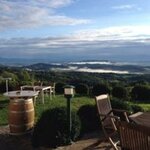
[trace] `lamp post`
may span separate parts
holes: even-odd
[[[6,82],[6,91],[8,94],[8,81],[12,79],[13,78],[4,78]]]
[[[71,85],[66,85],[64,88],[64,96],[66,97],[67,101],[67,118],[68,132],[68,143],[71,144],[71,131],[72,125],[71,110],[71,99],[74,95],[74,89],[75,87]]]

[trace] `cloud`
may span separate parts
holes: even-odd
[[[135,10],[140,10],[142,8],[136,7],[137,6],[133,4],[131,5],[123,5],[113,6],[112,9],[117,10],[130,10],[134,9]]]
[[[129,72],[127,71],[111,70],[109,69],[98,69],[84,68],[72,67],[68,67],[70,68],[53,68],[51,69],[57,71],[55,70],[63,71],[69,71],[82,72],[97,73],[108,73],[123,74],[129,74]]]
[[[42,2],[46,2],[47,3],[49,7],[56,8],[63,7],[68,5],[74,2],[73,0],[39,0],[37,1],[41,3]]]
[[[50,57],[51,59],[56,58],[62,57],[67,58],[83,58],[87,59],[90,58],[94,59],[100,58],[104,59],[108,57],[110,58],[123,56],[124,57],[133,59],[134,57],[139,58],[150,57],[150,35],[149,26],[125,26],[123,27],[113,27],[101,29],[89,30],[84,30],[76,32],[74,34],[66,36],[58,37],[36,38],[22,38],[4,39],[0,39],[0,55],[6,57],[32,57],[36,58],[45,57]]]
[[[86,24],[90,22],[88,19],[78,19],[69,17],[64,15],[60,15],[57,13],[57,9],[61,7],[64,7],[72,3],[74,1],[70,0],[56,0],[58,1],[52,0],[36,0],[38,1],[33,0],[21,1],[17,0],[13,1],[9,0],[3,1],[5,0],[1,0],[0,3],[0,31],[2,31],[8,29],[27,28],[36,27],[44,25],[71,25]]]
[[[97,40],[99,41],[118,40],[131,40],[144,39],[150,37],[150,29],[149,31],[150,26],[114,26],[116,27],[111,27],[99,29],[84,30],[78,31],[73,35],[76,39],[93,41]]]

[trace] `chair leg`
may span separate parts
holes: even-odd
[[[53,96],[55,97],[55,89],[53,92]]]
[[[117,143],[114,143],[114,142],[110,136],[108,134],[104,127],[102,127],[104,134],[106,138],[112,146],[114,149],[115,150],[119,150],[117,146]]]
[[[38,96],[34,96],[36,97],[33,97],[33,101],[34,107],[36,105],[36,101]]]
[[[111,138],[109,137],[108,139],[110,143],[114,149],[115,150],[120,150],[117,148],[117,144],[113,142]]]

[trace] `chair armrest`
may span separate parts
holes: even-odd
[[[129,122],[129,117],[128,119],[129,112],[126,110],[116,109],[112,109],[113,112],[119,112],[124,114],[125,118],[126,121]]]
[[[23,86],[19,86],[22,87],[26,87],[28,85],[21,85]]]
[[[22,91],[23,90],[28,89],[33,89],[31,90],[36,91],[36,87],[38,86],[26,85],[24,85],[20,87]]]
[[[129,112],[127,110],[117,109],[112,109],[112,111],[119,112]]]
[[[21,91],[22,90],[28,86],[26,85],[22,85],[24,86],[20,86]]]
[[[120,117],[112,115],[106,114],[99,114],[99,116],[104,117],[102,120],[103,121],[107,118],[113,119],[120,120]]]

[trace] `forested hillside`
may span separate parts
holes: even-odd
[[[37,70],[30,70],[25,68],[7,67],[2,66],[0,70],[0,91],[1,93],[5,92],[6,88],[5,83],[5,79],[3,79],[8,77],[13,79],[9,81],[9,90],[15,90],[20,89],[20,85],[31,84],[38,81],[44,82],[42,83],[46,85],[51,82],[55,82],[56,84],[56,91],[59,95],[59,93],[63,94],[63,86],[67,84],[75,85],[76,89],[76,93],[79,94],[94,96],[103,93],[108,93],[117,98],[119,98],[129,100],[139,100],[146,101],[150,102],[150,75],[148,74],[124,74],[102,73],[89,73],[85,72],[63,71],[59,71],[41,70],[43,71]]]

